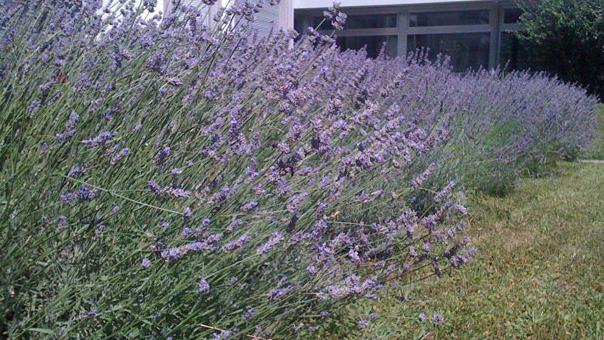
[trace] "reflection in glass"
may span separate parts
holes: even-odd
[[[513,70],[522,70],[530,68],[527,52],[522,43],[518,38],[514,32],[502,32],[501,37],[501,43],[500,58],[502,66],[507,66],[508,69]]]
[[[518,23],[523,12],[521,9],[517,8],[508,8],[504,10],[504,22],[505,24],[509,24]]]
[[[346,37],[337,37],[337,44],[342,50],[351,49],[358,50],[365,47],[367,51],[367,56],[371,58],[377,57],[384,46],[385,50],[385,55],[392,58],[396,57],[398,37],[396,36],[350,36]]]
[[[408,42],[408,51],[412,52],[420,48],[428,48],[428,55],[431,59],[435,59],[440,53],[451,57],[451,62],[454,70],[460,72],[470,69],[487,68],[489,63],[490,33],[462,33],[460,34],[437,34],[415,35],[409,35]]]
[[[421,13],[414,13],[410,15],[410,27],[416,27],[440,26],[457,25],[478,25],[489,24],[489,17],[490,15],[488,10],[470,10],[466,11],[433,12]]]
[[[349,15],[345,24],[345,29],[360,29],[383,28],[392,28],[397,27],[397,14],[378,14],[376,15]],[[324,17],[313,17],[313,27],[318,27],[322,30],[332,30],[333,28],[330,20],[324,20]]]

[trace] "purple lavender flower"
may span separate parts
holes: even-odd
[[[84,172],[83,171],[80,167],[75,166],[70,169],[68,173],[68,177],[76,178],[77,177]]]
[[[137,132],[141,130],[142,128],[142,123],[139,122],[132,128],[131,132]]]
[[[126,147],[126,148],[121,149],[121,150],[112,156],[110,161],[111,165],[115,165],[121,161],[125,158],[130,154],[130,149]]]
[[[467,208],[459,204],[455,204],[454,206],[453,204],[453,208],[463,215],[466,215],[468,212]]]
[[[27,111],[30,114],[32,114],[38,111],[40,107],[40,101],[38,100],[33,100],[30,104]],[[0,77],[0,81],[2,79],[1,75]],[[2,73],[0,69],[0,74]]]
[[[443,315],[439,312],[435,312],[433,315],[432,321],[435,325],[439,325],[443,324],[444,320],[444,319]]]
[[[237,249],[242,248],[251,238],[248,234],[244,234],[237,239],[229,242],[223,246],[223,250],[228,252]]]
[[[227,228],[227,231],[230,232],[236,231],[238,229],[243,225],[243,222],[239,219],[233,219]]]
[[[153,180],[149,180],[151,181],[148,181],[148,186],[149,190],[155,194],[156,196],[160,196],[164,193],[163,192],[161,188],[157,182]]]
[[[167,78],[166,81],[169,85],[176,87],[182,86],[183,82],[180,78],[174,77],[169,77],[171,78]]]
[[[80,119],[80,117],[78,113],[74,111],[72,111],[69,116],[67,125],[68,124],[70,126],[74,126]]]
[[[98,310],[96,307],[92,307],[90,310],[84,313],[80,314],[79,318],[82,319],[93,318],[97,316],[98,316]]]
[[[222,233],[218,233],[208,236],[208,237],[206,241],[208,243],[214,243],[219,241],[223,239],[223,235]]]
[[[65,204],[67,204],[69,205],[74,203],[78,198],[78,194],[74,192],[64,192],[60,194],[60,201]]]
[[[93,190],[88,187],[89,186],[83,185],[79,189],[78,193],[80,200],[84,201],[88,201],[93,199],[96,198],[97,194],[96,190]]]
[[[309,195],[306,191],[301,193],[295,194],[289,199],[287,206],[287,210],[292,213],[296,212],[301,207],[308,196]]]
[[[141,265],[144,269],[148,269],[151,265],[151,261],[146,257],[144,258],[143,259]]]
[[[163,163],[172,153],[172,149],[169,147],[165,147],[159,152],[155,158],[155,163],[158,164],[158,165]]]
[[[63,142],[67,141],[76,134],[76,125],[80,119],[80,116],[74,111],[72,111],[69,116],[68,120],[65,125],[65,129],[64,132],[58,133],[54,137],[59,141]]]
[[[447,186],[437,193],[436,194],[434,197],[434,201],[438,203],[438,202],[442,202],[444,199],[450,195],[455,185],[455,183],[456,182],[452,181],[448,183]]]
[[[431,175],[435,168],[435,164],[430,164],[430,166],[420,174],[412,179],[411,183],[414,188],[418,188],[421,187],[428,178]]]
[[[234,329],[224,330],[219,333],[214,333],[213,336],[213,340],[225,340],[229,339],[234,336],[238,331],[239,333],[239,329],[235,328]],[[210,0],[203,0],[205,2]]]
[[[198,282],[197,287],[199,292],[202,293],[206,294],[209,293],[210,289],[210,285],[209,284],[205,278],[201,278]]]
[[[260,255],[268,253],[271,249],[285,239],[282,233],[278,232],[273,232],[275,233],[272,233],[267,242],[257,249],[257,254]]]
[[[252,210],[258,206],[258,203],[255,201],[249,201],[241,207],[241,210],[245,212]]]
[[[113,135],[111,131],[106,131],[101,133],[97,136],[93,138],[84,140],[83,139],[82,143],[90,146],[99,146],[103,145],[112,138]]]
[[[112,213],[115,214],[120,213],[118,212],[122,209],[121,208],[119,205],[115,204],[113,204],[111,210]]]
[[[420,322],[424,322],[426,320],[426,316],[424,312],[421,312],[418,317],[418,319]]]
[[[163,192],[167,195],[176,198],[189,198],[191,195],[191,193],[181,188],[173,187],[172,187],[165,189]]]
[[[189,207],[186,207],[183,212],[183,217],[186,223],[188,221],[192,218],[193,214],[193,210]]]
[[[76,131],[75,129],[71,128],[61,133],[57,133],[55,136],[55,138],[59,141],[64,142],[70,139],[75,135]]]
[[[356,250],[352,249],[350,249],[348,253],[349,258],[355,262],[355,263],[359,263],[362,262],[361,258],[360,258],[358,253]]]
[[[269,291],[268,296],[269,301],[272,301],[280,299],[286,296],[294,288],[291,286],[286,286],[288,287],[280,288],[276,288]]]
[[[180,247],[171,247],[163,250],[160,255],[165,261],[169,262],[173,262],[177,261],[183,257],[186,253],[187,251],[188,250]]]
[[[429,241],[424,241],[423,244],[422,249],[427,253],[431,253],[433,248],[432,245],[433,244]]]
[[[186,227],[182,229],[181,236],[184,239],[186,239],[192,236],[193,234],[193,230],[190,228]]]
[[[249,308],[245,313],[243,317],[244,320],[247,321],[251,319],[254,315],[255,313],[253,308]]]

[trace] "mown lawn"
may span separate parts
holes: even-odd
[[[601,160],[604,160],[604,104],[601,104],[599,108],[600,108],[598,116],[599,116],[600,125],[601,129],[600,128],[601,133],[600,137],[590,150],[586,153],[585,158]]]
[[[381,316],[366,328],[357,328],[352,337],[373,338],[537,338],[541,339],[580,338],[601,339],[604,335],[604,165],[561,163],[557,175],[535,179],[522,179],[517,190],[505,198],[478,196],[472,198],[473,215],[472,234],[479,253],[472,264],[457,272],[438,280],[392,289],[379,302],[358,306],[353,312],[353,318],[364,319],[371,312],[376,312]],[[424,312],[429,320],[435,310],[443,313],[446,322],[439,326],[417,320],[418,313]]]
[[[583,158],[587,159],[591,159],[604,160],[604,104],[600,104],[600,109],[598,113],[598,117],[600,121],[600,135],[597,139],[593,146],[586,152]]]

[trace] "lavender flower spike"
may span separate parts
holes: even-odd
[[[268,253],[273,247],[285,239],[282,233],[278,232],[274,232],[270,237],[268,241],[260,247],[257,250],[257,254],[260,255]]]
[[[206,294],[209,293],[210,289],[210,286],[208,282],[205,278],[201,278],[198,282],[197,287],[199,292],[202,293]]]
[[[112,138],[113,134],[109,131],[104,131],[106,132],[103,132],[97,136],[91,139],[87,139],[82,141],[82,143],[91,146],[98,146],[103,145]]]

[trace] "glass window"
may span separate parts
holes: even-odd
[[[333,30],[334,28],[331,24],[331,20],[328,19],[322,16],[316,16],[318,17],[314,17],[312,23],[312,27],[319,30]]]
[[[373,58],[377,57],[383,46],[385,49],[385,54],[392,58],[396,57],[398,37],[396,36],[352,36],[348,37],[337,37],[337,44],[342,50],[351,49],[358,50],[366,47],[368,57]]]
[[[514,32],[502,32],[501,41],[500,61],[502,66],[512,70],[522,70],[530,68],[527,51]]]
[[[490,15],[488,10],[470,10],[466,11],[435,12],[423,13],[415,13],[410,15],[410,27],[416,27],[440,26],[457,25],[474,25],[489,24],[489,17]]]
[[[392,28],[397,27],[397,14],[380,14],[378,15],[349,15],[345,24],[345,28],[352,29],[360,29],[383,28]],[[331,20],[327,19],[324,22],[324,17],[313,17],[313,27],[317,27],[320,25],[319,29],[326,30],[332,30]]]
[[[517,8],[508,8],[504,10],[504,23],[508,24],[517,23],[518,23],[523,12],[521,9]]]
[[[460,72],[470,69],[477,69],[481,67],[485,68],[489,66],[490,33],[462,33],[460,34],[438,34],[416,35],[409,35],[408,42],[408,51],[414,51],[420,48],[427,48],[429,57],[433,59],[440,54],[443,54],[451,57],[451,62],[454,70]]]
[[[381,28],[392,28],[397,27],[397,14],[382,14],[380,15],[350,15],[346,21],[345,28],[354,29]]]
[[[304,20],[304,16],[297,14],[295,14],[294,17],[294,28],[299,34],[303,34],[307,32],[306,31],[307,27],[303,27],[305,26]]]

